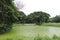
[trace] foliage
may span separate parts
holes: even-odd
[[[52,20],[54,22],[59,23],[60,21],[60,15],[55,16]]]
[[[8,31],[8,28],[10,31],[12,24],[13,23],[17,20],[18,20],[17,17],[17,10],[12,1],[13,0],[0,0],[0,33],[4,33],[5,30],[5,32]],[[2,24],[2,25],[1,26],[1,24]]]
[[[25,20],[26,23],[34,23],[33,19],[31,19],[33,18],[28,15]]]
[[[50,16],[50,15],[44,12],[40,11],[36,12],[34,12],[29,15],[28,14],[28,18],[30,18],[30,20],[33,20],[31,21],[37,24],[42,24],[44,22],[48,22],[48,20]]]
[[[12,26],[11,28],[12,25],[8,24],[0,24],[0,34],[2,34],[11,30]]]
[[[21,23],[25,23],[26,17],[27,16],[23,13],[25,12],[19,11],[18,12],[18,22]]]

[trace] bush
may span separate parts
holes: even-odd
[[[0,34],[6,33],[8,31],[12,29],[12,25],[8,24],[0,24]]]

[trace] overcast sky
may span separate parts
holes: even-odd
[[[55,15],[60,15],[60,0],[15,0],[15,2],[20,10],[21,10],[27,15],[31,13],[32,12],[37,11],[41,11],[49,13],[51,16],[52,17],[57,16]]]

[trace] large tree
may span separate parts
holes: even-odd
[[[49,18],[50,15],[47,13],[40,11],[36,11],[38,12],[34,12],[29,15],[28,15],[30,19],[31,17],[31,20],[37,24],[42,24],[43,22],[47,22]]]
[[[14,6],[13,1],[14,0],[0,0],[0,33],[4,33],[8,31],[12,28],[12,23],[16,21],[17,19],[18,21],[17,16],[17,8]]]

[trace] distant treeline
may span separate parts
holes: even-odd
[[[49,19],[50,22],[60,23],[60,15],[56,15],[56,16]]]
[[[39,25],[43,23],[48,23],[53,22],[51,23],[55,22],[53,23],[59,23],[60,21],[60,15],[58,15],[54,17],[50,18],[50,14],[47,13],[42,11],[36,11],[32,13],[30,13],[30,14],[26,16],[24,12],[20,11],[19,11],[18,15],[19,13],[18,18],[19,22],[17,23],[23,23],[21,24],[28,23],[34,23]]]
[[[34,23],[40,25],[40,24],[49,22],[49,19],[50,15],[48,13],[40,11],[38,11],[31,13],[30,14],[26,16],[24,13],[25,12],[19,11],[18,18],[19,23]]]

